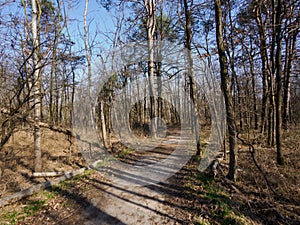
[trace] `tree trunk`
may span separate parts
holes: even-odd
[[[84,41],[86,54],[87,64],[88,74],[87,72],[88,78],[88,88],[89,100],[91,100],[91,85],[92,87],[91,78],[91,55],[89,47],[88,33],[87,20],[87,12],[88,8],[89,0],[87,0],[85,1],[84,18]]]
[[[144,5],[146,9],[147,13],[147,32],[148,50],[149,54],[148,69],[149,82],[150,104],[150,113],[151,129],[153,137],[156,139],[157,135],[156,104],[155,90],[154,83],[154,36],[156,24],[156,4],[155,0],[144,0]]]
[[[248,55],[250,67],[251,80],[252,92],[253,100],[253,104],[254,122],[254,129],[258,129],[258,120],[257,103],[256,86],[255,74],[254,69],[254,60],[253,51],[252,40],[251,42],[250,51],[249,51],[246,46],[246,50]]]
[[[69,61],[70,60],[71,71],[70,71],[72,75],[71,82],[71,99],[69,115],[70,119],[69,122],[71,128],[73,124],[73,109],[75,97],[75,79],[76,77],[75,72],[75,68],[73,60],[74,59],[72,50],[72,46],[70,46],[69,51],[70,57]],[[69,39],[71,36],[68,28],[66,25],[66,29],[68,37]]]
[[[232,86],[235,87],[236,85],[236,93],[234,89],[234,97],[233,99],[234,103],[236,102],[236,98],[235,96],[237,96],[237,100],[239,119],[239,126],[241,131],[243,128],[243,119],[242,110],[241,93],[240,86],[236,72],[235,67],[235,45],[233,37],[234,27],[232,19],[231,11],[230,0],[228,0],[227,7],[228,7],[230,32],[232,33],[229,36],[230,44],[231,48],[228,48],[228,56],[230,56],[229,62],[232,75]]]
[[[230,80],[228,72],[228,65],[223,38],[223,32],[222,11],[221,0],[215,0],[215,8],[216,30],[216,37],[218,50],[220,67],[221,79],[221,87],[224,95],[225,101],[227,120],[229,135],[229,146],[230,150],[229,163],[229,170],[227,176],[230,180],[235,180],[236,176],[236,156],[235,152],[236,136],[236,130],[234,116],[232,97],[230,87]]]
[[[61,32],[60,22],[61,20],[60,14],[59,13],[57,19],[58,19],[57,23],[55,27],[55,33],[54,42],[52,48],[52,58],[50,75],[49,100],[49,117],[50,123],[54,123],[55,122],[54,113],[55,106],[53,105],[54,101],[53,96],[54,98],[54,79],[56,71],[56,58],[59,36]]]
[[[41,135],[39,123],[40,121],[41,111],[40,104],[41,106],[40,99],[40,84],[41,86],[39,75],[40,77],[39,55],[38,51],[39,47],[38,39],[37,34],[38,34],[37,27],[37,14],[38,16],[37,8],[37,4],[36,0],[32,0],[32,25],[31,23],[32,28],[33,50],[33,65],[34,63],[33,72],[33,80],[34,102],[34,122],[35,120],[34,129],[34,143],[35,161],[34,172],[38,172],[42,170],[41,149]]]
[[[267,89],[268,67],[268,55],[267,51],[266,34],[266,25],[262,17],[262,10],[259,2],[255,1],[256,22],[257,24],[260,41],[260,51],[262,66],[262,90],[263,88],[262,95],[262,99],[261,120],[261,133],[263,134],[265,130],[267,109],[267,103],[268,93]]]
[[[193,61],[191,49],[192,35],[192,21],[191,12],[188,6],[188,1],[184,0],[185,22],[185,35],[186,47],[188,51],[187,53],[188,55],[188,72],[189,86],[190,98],[192,101],[193,105],[191,105],[191,121],[192,127],[195,133],[196,143],[196,155],[201,155],[200,135],[198,118],[198,114],[197,110],[198,108],[196,96],[196,91],[195,78],[193,65]]]
[[[284,157],[282,153],[281,138],[282,115],[281,113],[282,101],[282,69],[281,54],[282,46],[281,21],[282,23],[281,14],[281,10],[282,4],[281,0],[277,0],[276,15],[276,43],[277,47],[276,52],[276,101],[276,139],[277,157],[277,161],[279,165],[283,165],[284,163]]]
[[[286,43],[286,60],[284,72],[284,77],[283,106],[283,128],[286,129],[288,128],[288,123],[290,120],[290,113],[289,115],[290,107],[290,93],[291,89],[290,84],[290,80],[292,68],[292,64],[294,60],[295,56],[295,49],[298,30],[295,30],[292,35],[287,38]]]
[[[275,142],[274,138],[275,128],[275,113],[274,115],[275,110],[275,106],[274,91],[274,76],[273,72],[271,73],[269,73],[269,78],[268,76],[269,84],[269,98],[268,117],[268,130],[267,141],[269,145],[274,146]],[[276,68],[272,65],[273,69],[272,70]]]
[[[275,4],[275,0],[272,0],[271,3],[273,12],[272,15],[272,26],[273,30],[271,38],[271,46],[270,50],[271,66],[269,73],[268,81],[269,83],[269,103],[270,101],[268,116],[268,144],[272,146],[276,145],[275,144],[275,114],[276,108],[275,103],[276,105],[275,98],[275,83],[274,78],[276,71],[275,53],[276,41],[276,36],[275,29],[276,25]]]
[[[103,103],[104,102],[100,101],[100,118],[101,126],[102,138],[103,144],[105,148],[108,148],[107,139],[106,125],[105,121],[104,110]]]
[[[40,60],[42,59],[41,52],[41,15],[42,11],[41,6],[41,2],[40,0],[36,0],[37,12],[37,44],[38,42],[37,49],[38,66],[39,70],[38,68],[39,73],[38,76],[39,82],[38,80],[39,96],[39,108],[40,106],[39,113],[40,113],[39,118],[41,120],[43,120],[44,116],[43,115],[43,84],[42,86],[43,82],[42,72],[43,68],[40,67]]]

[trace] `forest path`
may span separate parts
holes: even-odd
[[[152,140],[160,143],[154,148],[133,151],[116,161],[112,161],[107,165],[103,167],[95,168],[100,173],[95,173],[87,181],[87,188],[86,197],[88,200],[86,207],[76,213],[76,224],[83,224],[87,225],[96,224],[188,224],[191,218],[181,205],[175,201],[176,196],[182,192],[182,187],[175,184],[170,180],[163,180],[164,177],[173,175],[181,168],[180,164],[184,158],[187,158],[187,153],[177,146],[187,141],[181,138],[180,130],[172,129],[165,137],[156,140]],[[166,198],[166,193],[173,198]],[[172,160],[165,160],[169,158]]]

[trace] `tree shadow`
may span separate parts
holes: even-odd
[[[52,218],[52,220],[56,221],[56,224],[83,224],[87,225],[92,224],[122,225],[126,224],[115,217],[110,215],[103,211],[94,203],[86,197],[81,195],[75,190],[69,191],[59,187],[56,186],[48,189],[49,191],[71,200],[77,207],[74,213],[70,216],[63,217],[59,216],[54,212],[48,211],[47,216]]]
[[[180,224],[186,224],[186,221],[184,221],[175,217],[168,213],[163,211],[147,205],[147,201],[145,200],[150,200],[161,204],[165,206],[170,206],[177,209],[182,208],[180,204],[177,204],[173,202],[166,201],[150,195],[148,195],[145,193],[134,191],[127,188],[122,187],[98,180],[94,179],[87,180],[87,184],[91,185],[101,192],[105,193],[109,196],[117,199],[121,201],[122,202],[132,205],[136,207],[142,208],[154,213],[165,218],[167,218],[174,222],[176,222]],[[144,199],[144,201],[139,201],[132,196],[140,197],[137,199]],[[117,193],[122,193],[121,195],[115,194]]]

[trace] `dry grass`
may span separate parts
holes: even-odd
[[[28,131],[17,131],[0,152],[0,166],[1,170],[0,183],[0,197],[4,197],[11,194],[25,189],[38,182],[45,181],[45,178],[32,179],[31,176],[34,166],[33,132]],[[63,134],[53,132],[49,130],[42,130],[42,140],[41,144],[42,156],[42,161],[43,171],[69,171],[77,168],[85,163],[75,146],[71,144],[67,136]]]
[[[300,220],[300,149],[300,130],[296,128],[292,130],[286,131],[283,132],[283,153],[285,157],[285,165],[283,166],[278,165],[276,159],[276,147],[270,147],[259,144],[254,145],[255,149],[255,158],[259,166],[265,174],[269,184],[268,185],[263,175],[254,163],[248,147],[241,145],[238,154],[238,166],[239,170],[237,182],[235,184],[239,192],[232,194],[234,200],[239,203],[242,208],[244,208],[245,212],[264,224],[299,224]]]

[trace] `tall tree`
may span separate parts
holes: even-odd
[[[56,85],[55,89],[53,84],[58,82],[57,73],[57,54],[59,42],[60,35],[62,31],[61,20],[62,20],[60,12],[60,5],[59,1],[57,1],[58,5],[58,12],[56,21],[55,26],[55,34],[52,49],[52,58],[51,65],[49,91],[49,117],[50,123],[58,123],[58,110],[55,110],[55,108],[58,109],[58,103],[54,104],[54,92],[56,93],[55,95],[57,101],[59,98],[59,90]],[[56,112],[55,116],[54,112]]]
[[[235,180],[236,176],[236,155],[235,151],[236,139],[236,134],[235,117],[234,113],[232,97],[230,83],[230,78],[228,72],[228,64],[223,36],[223,28],[222,13],[222,9],[221,0],[215,0],[215,9],[216,31],[216,38],[218,50],[219,60],[220,65],[221,83],[221,87],[224,95],[226,110],[227,120],[229,135],[229,146],[230,150],[229,163],[229,170],[227,176],[230,180]]]
[[[232,13],[234,5],[234,1],[228,0],[225,4],[226,6],[226,13],[229,21],[228,22],[228,28],[229,34],[225,36],[228,41],[226,39],[226,44],[227,42],[229,47],[226,48],[228,57],[229,59],[229,63],[232,76],[231,79],[231,84],[233,91],[233,99],[234,111],[236,111],[236,104],[239,117],[239,126],[241,131],[243,128],[243,117],[242,112],[241,91],[240,84],[236,70],[236,48],[237,42],[235,39],[237,35],[236,34],[237,30],[234,24],[233,19]]]
[[[193,105],[191,105],[191,114],[192,126],[195,133],[196,141],[196,155],[201,155],[200,135],[198,117],[198,111],[197,113],[198,106],[196,96],[196,88],[194,70],[193,66],[192,49],[191,50],[192,38],[193,34],[192,33],[192,13],[190,8],[193,7],[188,5],[188,1],[187,0],[183,0],[184,7],[185,21],[185,47],[187,48],[188,64],[188,70],[189,88],[190,98],[192,101]]]
[[[92,94],[91,91],[92,91],[91,88],[92,84],[91,77],[91,55],[89,43],[88,36],[87,16],[89,1],[89,0],[87,0],[85,1],[84,16],[84,42],[86,54],[87,65],[88,87],[89,97],[90,99]]]
[[[281,0],[277,0],[275,25],[276,43],[276,56],[275,60],[276,66],[276,141],[277,157],[277,161],[279,165],[283,165],[284,163],[284,158],[282,152],[282,139],[281,135],[282,117],[281,109],[282,107],[282,63],[281,59],[282,43],[282,24],[281,26],[282,20],[282,2]]]
[[[40,85],[41,87],[40,78],[40,69],[39,60],[40,62],[39,56],[38,49],[40,49],[40,45],[39,40],[37,26],[38,17],[41,17],[37,14],[42,12],[37,10],[37,5],[39,4],[38,0],[32,0],[32,22],[31,24],[32,28],[32,32],[33,50],[32,48],[33,54],[33,72],[34,74],[33,79],[34,101],[34,123],[35,121],[34,128],[34,143],[35,161],[35,165],[34,169],[37,173],[37,171],[41,171],[42,167],[41,152],[41,134],[39,122],[40,122],[41,112],[41,106],[40,89],[41,91]]]
[[[144,6],[146,10],[147,14],[146,28],[147,30],[147,39],[149,56],[148,63],[148,72],[149,82],[150,104],[150,117],[152,121],[151,122],[151,128],[153,136],[155,139],[157,136],[157,131],[156,110],[156,99],[155,95],[154,78],[155,67],[154,62],[154,53],[155,55],[154,46],[154,41],[155,35],[154,37],[156,26],[156,4],[157,4],[155,0],[144,0]]]
[[[300,16],[299,3],[298,4],[298,12],[297,9],[297,5],[287,1],[284,14],[286,18],[286,30],[284,39],[285,41],[285,53],[284,68],[283,93],[283,128],[286,129],[288,128],[288,124],[291,120],[290,110],[291,110],[290,106],[291,102],[290,103],[291,95],[291,79],[292,67],[296,54],[296,48],[297,36],[299,33],[299,20]]]
[[[268,53],[266,31],[266,17],[264,20],[262,13],[263,9],[262,2],[255,0],[254,2],[253,0],[254,7],[255,17],[258,29],[259,36],[260,40],[260,49],[262,73],[262,99],[261,120],[261,133],[264,133],[266,124],[267,105],[268,87],[267,80],[269,72],[268,71]]]

